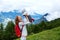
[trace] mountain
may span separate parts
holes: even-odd
[[[21,12],[17,11],[19,10],[13,10],[15,11],[4,12],[0,12],[0,24],[2,22],[5,26],[9,20],[10,22],[12,20],[13,22],[16,16],[21,16],[23,19],[24,17]],[[36,24],[42,21],[42,20],[46,20],[46,18],[44,18],[44,15],[40,15],[40,14],[34,12],[34,15],[31,15],[32,19],[33,17],[35,21],[32,23]]]

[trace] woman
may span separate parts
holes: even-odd
[[[28,15],[25,16],[26,17],[25,22],[24,21],[23,22],[21,16],[16,16],[16,19],[15,20],[18,20],[16,22],[19,26],[20,29],[22,29],[22,34],[21,34],[21,37],[20,40],[26,40],[26,37],[27,37],[27,29],[26,29],[26,24],[29,24],[30,23],[28,19]],[[24,26],[23,26],[24,25]],[[23,27],[23,28],[22,28]]]

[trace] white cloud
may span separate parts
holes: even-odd
[[[0,0],[0,11],[11,11],[16,9],[17,10],[24,9],[25,8],[29,13],[34,11],[40,14],[45,14],[47,12],[51,14],[47,19],[49,20],[53,20],[54,19],[59,18],[58,15],[60,12],[60,0]],[[33,14],[32,12],[31,14]],[[59,16],[60,16],[60,15],[59,14]]]
[[[58,11],[51,13],[49,14],[51,15],[49,15],[45,18],[49,21],[54,20],[58,18],[60,18],[60,13],[59,15],[60,12],[56,12]]]
[[[51,5],[51,1],[47,0],[43,1],[45,0],[2,0],[1,4],[0,2],[1,6],[0,4],[0,9],[3,11],[10,11],[11,9],[11,11],[15,9],[28,8],[33,10],[37,10],[38,12],[38,10],[45,11],[49,9],[51,9],[52,3]],[[38,3],[37,4],[37,2],[38,2]]]

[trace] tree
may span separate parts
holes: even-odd
[[[2,39],[7,40],[13,40],[15,37],[14,27],[14,23],[11,21],[9,21],[5,29],[4,36],[4,38]]]
[[[1,22],[0,27],[0,40],[3,38],[3,24]]]
[[[0,26],[0,30],[3,30],[3,24],[1,22]]]

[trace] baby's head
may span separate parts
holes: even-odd
[[[22,22],[22,20],[21,16],[16,16],[15,21],[16,25],[17,24],[20,22]]]

